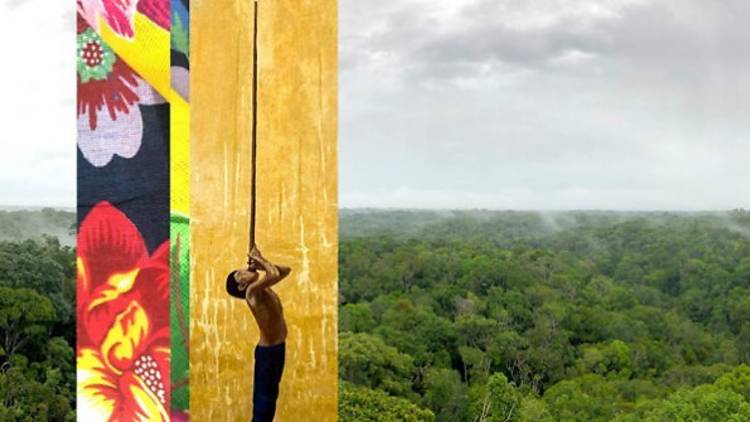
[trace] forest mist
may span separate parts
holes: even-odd
[[[536,234],[549,234],[586,225],[594,225],[598,226],[613,225],[635,220],[646,222],[651,225],[663,225],[679,220],[701,222],[742,234],[750,237],[749,211],[740,208],[723,211],[631,211],[571,210],[567,211],[507,210],[426,210],[394,209],[359,209],[345,208],[340,210],[339,233],[341,237],[355,237],[379,234],[389,234],[407,237],[417,236],[424,231],[430,231],[433,227],[442,225],[471,223],[483,227],[496,225],[511,231],[513,227],[529,229],[523,235]]]
[[[40,239],[45,235],[57,238],[63,246],[75,246],[75,231],[76,213],[71,210],[47,208],[0,207],[0,241],[17,241],[29,239]]]

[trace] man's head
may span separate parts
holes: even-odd
[[[240,269],[234,271],[229,274],[226,280],[226,291],[232,296],[239,299],[245,299],[245,292],[248,286],[258,280],[259,276],[258,272],[245,269]]]

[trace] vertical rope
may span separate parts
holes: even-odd
[[[252,112],[251,157],[251,194],[250,215],[248,255],[255,245],[256,208],[257,158],[257,134],[258,76],[258,0],[254,0],[254,7],[253,45],[253,65]],[[248,261],[249,266],[251,261]]]

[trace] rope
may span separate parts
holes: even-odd
[[[258,0],[254,0],[254,7],[253,45],[253,70],[252,81],[253,85],[252,98],[252,118],[251,151],[251,192],[250,215],[249,233],[248,254],[250,253],[255,245],[256,207],[257,161],[257,108],[258,100],[257,96],[258,90]],[[248,259],[248,265],[252,264]]]

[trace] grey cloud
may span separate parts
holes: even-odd
[[[742,157],[750,156],[750,122],[750,57],[743,45],[750,36],[740,16],[749,16],[750,3],[736,0],[709,2],[690,0],[534,1],[499,0],[466,2],[452,14],[437,16],[419,0],[364,3],[352,0],[342,2],[342,59],[346,64],[341,73],[341,204],[371,206],[381,200],[392,206],[420,206],[419,201],[470,207],[472,203],[517,208],[711,208],[750,205],[750,189],[744,182],[750,175]],[[368,14],[353,16],[353,9]]]
[[[691,74],[691,68],[701,70],[700,62],[708,54],[712,60],[721,60],[729,63],[748,60],[736,50],[747,40],[748,32],[739,16],[749,16],[750,3],[738,0],[702,2],[700,7],[694,7],[697,1],[668,1],[637,2],[619,7],[609,14],[565,13],[566,3],[545,1],[533,2],[484,0],[466,2],[455,22],[448,24],[431,21],[423,3],[414,7],[382,8],[378,13],[365,14],[378,22],[381,30],[363,34],[350,35],[342,40],[342,59],[345,71],[359,64],[366,65],[367,55],[362,52],[385,52],[396,55],[404,62],[405,77],[448,79],[473,72],[480,75],[479,69],[500,63],[528,69],[540,68],[572,51],[588,53],[598,57],[620,59],[626,63],[633,59],[647,59],[652,67],[686,67],[683,72]],[[540,8],[539,4],[548,5],[548,13],[560,15],[546,25],[519,28],[504,18],[510,14],[520,14],[525,9]],[[341,25],[346,25],[348,15],[346,6]]]

